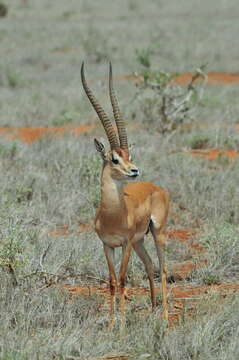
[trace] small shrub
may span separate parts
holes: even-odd
[[[83,33],[82,36],[81,43],[85,52],[85,57],[90,58],[96,63],[104,62],[109,60],[110,58],[112,61],[112,54],[114,54],[117,49],[115,43],[111,42],[111,38],[106,36],[102,33],[96,28],[91,25],[88,30],[88,31]]]
[[[231,133],[231,135],[224,138],[223,141],[223,146],[228,149],[239,149],[239,140],[237,134],[235,135],[237,136],[233,136]]]
[[[33,194],[33,188],[32,186],[30,187],[25,187],[17,188],[16,193],[16,199],[18,203],[24,202],[32,200]]]
[[[75,12],[71,10],[68,10],[64,11],[60,17],[61,19],[66,20],[70,19],[71,18],[75,15]]]
[[[24,232],[19,224],[13,222],[9,223],[9,225],[6,232],[1,234],[0,251],[0,267],[7,270],[11,274],[13,282],[13,285],[17,285],[16,269],[20,266],[24,265],[26,260],[24,257],[24,249],[23,244]]]
[[[204,149],[208,147],[210,141],[210,137],[206,135],[202,134],[194,134],[187,142],[187,143],[191,149]]]
[[[59,114],[60,115],[53,120],[53,125],[58,126],[62,126],[66,125],[70,123],[80,115],[78,113],[73,111],[64,110]]]
[[[0,3],[0,17],[5,17],[7,14],[8,10],[6,5],[2,3]]]
[[[205,77],[203,71],[204,67],[203,66],[196,71],[186,89],[172,82],[175,75],[160,71],[153,72],[149,70],[143,73],[143,80],[139,83],[137,83],[138,91],[135,98],[139,101],[140,107],[140,113],[143,117],[143,121],[149,125],[149,129],[153,127],[161,133],[172,132],[179,128],[184,124],[188,122],[191,123],[194,121],[194,112],[200,101],[202,94],[203,87],[202,83],[199,87],[194,86],[194,82],[200,77]],[[146,55],[149,55],[143,53],[144,57],[142,56],[139,61],[148,61]],[[146,66],[151,66],[146,62]]]
[[[23,82],[22,75],[18,72],[14,70],[10,69],[7,69],[6,74],[7,83],[9,87],[14,88],[18,88],[23,86]]]
[[[151,68],[151,58],[153,55],[157,55],[158,51],[160,46],[159,46],[158,42],[153,42],[155,43],[151,43],[148,47],[135,50],[136,57],[136,61],[147,71]]]
[[[216,160],[218,164],[218,165],[225,166],[229,165],[230,161],[227,155],[223,154],[224,153],[219,153],[219,154]]]
[[[152,66],[151,65],[150,56],[152,52],[150,48],[145,48],[147,49],[136,50],[136,60],[137,60],[139,64],[148,69]]]
[[[204,283],[208,285],[216,284],[220,284],[220,280],[218,275],[208,272],[207,274],[207,271],[204,275],[203,280]]]
[[[0,158],[8,158],[12,159],[14,158],[17,151],[17,147],[16,143],[12,143],[14,144],[0,144]]]

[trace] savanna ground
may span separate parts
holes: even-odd
[[[0,185],[0,359],[162,359],[166,360],[193,359],[239,359],[239,298],[237,293],[239,281],[239,200],[239,116],[239,86],[235,80],[225,84],[225,76],[219,75],[215,84],[194,83],[192,87],[182,86],[170,75],[192,72],[201,67],[204,72],[237,72],[239,64],[238,52],[239,10],[237,1],[149,1],[133,0],[121,1],[5,0],[8,10],[6,16],[0,17],[0,166],[1,170]],[[171,207],[168,224],[168,239],[167,252],[170,323],[168,328],[161,318],[160,285],[157,278],[159,308],[151,315],[147,281],[142,263],[133,254],[128,273],[129,300],[127,304],[127,325],[123,336],[119,331],[119,319],[113,332],[107,331],[108,310],[107,295],[108,274],[102,247],[92,228],[93,218],[99,199],[99,183],[101,162],[93,147],[93,137],[106,138],[82,90],[80,79],[80,66],[85,59],[87,77],[104,107],[110,112],[107,84],[108,61],[112,60],[115,77],[115,86],[127,123],[129,140],[133,145],[133,156],[142,173],[141,178],[167,188],[171,195]],[[157,258],[150,235],[146,242],[157,269]],[[140,77],[124,76],[137,73],[144,74]]]

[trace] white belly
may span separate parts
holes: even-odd
[[[105,236],[100,236],[101,239],[104,244],[110,247],[122,247],[127,241],[128,240],[124,237],[119,235],[103,235]]]
[[[121,247],[126,244],[126,243],[128,240],[126,237],[118,235],[103,235],[105,236],[100,236],[100,238],[104,244],[110,247]],[[131,239],[132,245],[137,242],[143,239],[145,235],[145,233],[135,233],[133,239]]]

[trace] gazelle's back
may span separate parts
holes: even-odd
[[[148,228],[150,220],[158,218],[158,224],[162,222],[161,214],[167,217],[168,210],[169,206],[169,193],[164,189],[149,182],[138,182],[134,183],[128,183],[124,188],[124,197],[126,205],[128,212],[135,221],[136,219],[136,227],[140,227],[140,231],[145,232]]]
[[[129,201],[133,202],[136,207],[139,206],[148,200],[152,201],[152,195],[153,197],[157,196],[160,200],[164,201],[165,199],[167,203],[167,201],[168,195],[169,197],[167,190],[164,189],[149,182],[137,182],[133,183],[128,183],[128,184],[124,186],[124,188],[125,200],[127,204]]]

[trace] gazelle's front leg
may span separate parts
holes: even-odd
[[[111,330],[114,326],[115,322],[115,294],[117,286],[117,280],[114,267],[114,248],[108,246],[104,244],[104,251],[106,258],[109,270],[110,288],[110,316],[111,320],[110,321],[109,327]]]
[[[120,270],[119,276],[120,288],[120,309],[122,324],[122,328],[124,328],[125,324],[125,293],[126,275],[132,247],[130,239],[124,247],[123,245],[122,252],[122,256]]]

